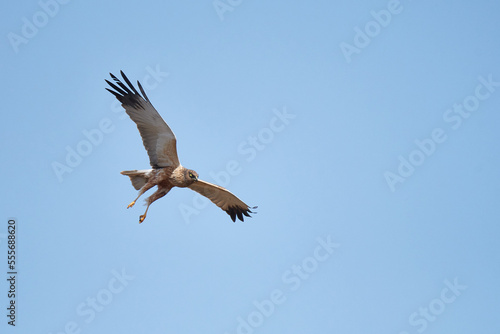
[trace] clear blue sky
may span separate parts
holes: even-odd
[[[32,0],[5,4],[1,15],[2,173],[0,244],[1,277],[0,285],[1,333],[329,333],[499,333],[499,278],[500,112],[500,5],[491,0],[471,3],[451,1],[322,1],[310,2],[230,0],[210,1],[131,2]],[[259,205],[256,216],[234,224],[226,213],[185,189],[176,189],[151,206],[145,224],[137,224],[143,205],[125,209],[137,194],[121,170],[150,168],[136,127],[106,90],[105,79],[123,69],[132,81],[141,80],[153,104],[176,134],[181,164],[197,171],[202,179],[224,185],[250,205]],[[17,328],[7,325],[7,218],[17,218]]]

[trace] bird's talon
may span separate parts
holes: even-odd
[[[135,201],[131,202],[127,207],[127,209],[133,207],[135,203]]]
[[[145,220],[146,216],[145,215],[141,215],[139,221],[139,223],[141,223]]]

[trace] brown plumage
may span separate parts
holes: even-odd
[[[156,185],[157,189],[152,195],[146,199],[147,209],[140,217],[139,222],[143,223],[150,205],[158,199],[164,196],[174,187],[189,188],[208,198],[229,215],[234,222],[237,218],[243,222],[245,216],[249,217],[255,207],[250,207],[226,189],[198,179],[198,175],[195,171],[185,168],[180,164],[177,154],[175,135],[150,102],[140,83],[137,82],[141,95],[135,88],[121,70],[121,74],[128,87],[116,77],[110,73],[114,83],[105,80],[114,90],[105,88],[110,92],[121,102],[126,112],[137,125],[139,131],[150,160],[150,164],[153,169],[124,171],[120,173],[129,177],[135,189],[139,191],[137,198],[129,204],[127,208],[131,208],[142,194]]]

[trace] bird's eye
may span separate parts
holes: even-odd
[[[189,177],[192,178],[193,178],[193,174],[191,173],[189,173]]]

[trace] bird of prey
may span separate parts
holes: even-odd
[[[134,188],[139,191],[137,198],[129,204],[127,208],[132,207],[141,195],[152,187],[157,186],[157,190],[146,200],[147,208],[143,215],[139,219],[139,223],[143,223],[150,205],[155,201],[164,196],[174,187],[187,187],[206,197],[228,214],[234,222],[237,218],[243,222],[245,216],[250,217],[251,210],[257,207],[250,207],[229,191],[224,188],[199,179],[196,171],[181,166],[177,153],[175,135],[151,103],[139,81],[137,81],[140,93],[135,88],[121,70],[121,74],[128,87],[120,81],[117,77],[110,73],[114,83],[105,80],[113,90],[105,88],[119,100],[129,116],[136,124],[142,138],[144,146],[149,156],[152,169],[123,171],[120,173],[129,177]]]

